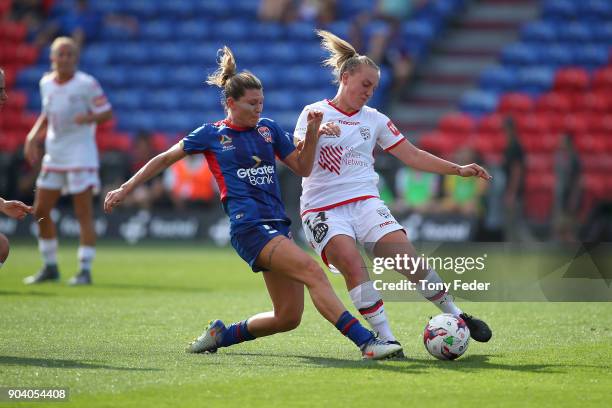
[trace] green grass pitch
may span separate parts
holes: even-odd
[[[33,243],[14,243],[9,260],[0,272],[0,387],[69,387],[70,401],[52,406],[99,407],[200,407],[223,406],[302,407],[473,406],[480,407],[541,406],[568,407],[608,406],[612,388],[612,309],[609,303],[462,303],[466,311],[487,319],[495,333],[490,344],[471,343],[467,353],[457,361],[441,363],[428,355],[422,344],[422,331],[428,318],[438,311],[426,302],[386,302],[386,309],[396,335],[403,342],[407,361],[361,362],[358,350],[317,314],[308,297],[302,325],[294,331],[223,349],[214,355],[193,355],[184,353],[184,346],[202,331],[209,319],[218,317],[229,323],[271,308],[261,276],[255,274],[229,249],[157,244],[132,246],[100,244],[94,267],[94,287],[70,288],[64,283],[76,270],[76,244],[63,241],[59,256],[63,282],[30,287],[21,284],[22,278],[36,271],[41,261]],[[341,277],[329,275],[346,306],[350,304]],[[37,406],[41,404],[0,402],[0,406]]]

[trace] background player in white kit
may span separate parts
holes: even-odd
[[[93,194],[99,192],[100,184],[98,173],[99,162],[95,136],[96,125],[113,117],[111,107],[98,82],[90,75],[77,70],[79,50],[73,39],[66,37],[59,37],[52,42],[50,56],[52,71],[44,75],[39,83],[42,101],[42,112],[28,135],[25,146],[25,156],[31,164],[38,163],[41,157],[40,141],[46,130],[45,154],[42,160],[42,168],[36,183],[34,211],[39,223],[39,247],[45,266],[35,275],[26,278],[23,283],[30,284],[59,279],[56,256],[58,244],[56,229],[50,216],[50,212],[62,194],[72,194],[74,212],[80,226],[80,245],[78,249],[79,273],[68,282],[74,285],[91,284],[91,265],[95,255],[95,233],[93,217]]]
[[[335,122],[342,128],[339,136],[322,136],[318,142],[315,168],[309,177],[302,179],[301,218],[308,241],[326,263],[335,266],[343,274],[351,298],[356,307],[382,339],[397,343],[389,327],[381,297],[368,276],[366,266],[357,247],[357,243],[364,245],[365,249],[377,257],[394,257],[398,254],[416,257],[416,252],[408,239],[403,227],[398,223],[378,195],[378,176],[374,169],[373,151],[376,144],[399,159],[408,166],[423,171],[467,177],[475,176],[488,180],[490,175],[476,163],[462,166],[442,159],[417,148],[404,137],[387,116],[365,105],[379,84],[380,68],[368,56],[360,56],[349,43],[328,32],[322,30],[317,32],[322,39],[322,45],[331,55],[324,64],[333,68],[339,88],[334,100],[324,100],[306,106],[299,117],[294,134],[296,140],[303,141],[308,111],[315,109],[324,112],[323,122]],[[422,294],[444,312],[462,316],[475,340],[485,342],[491,338],[491,331],[483,321],[465,314],[454,304],[452,296],[443,291],[419,290]],[[442,282],[435,270],[419,270],[413,275],[410,270],[397,270],[412,281]]]

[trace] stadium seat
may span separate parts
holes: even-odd
[[[599,70],[594,73],[593,80],[593,89],[597,90],[606,91],[612,92],[612,67],[607,67]]]
[[[586,70],[579,68],[565,68],[557,71],[554,82],[554,88],[556,91],[567,92],[585,92],[589,86],[590,81],[589,74]]]
[[[496,66],[487,69],[482,72],[479,79],[479,87],[485,90],[499,92],[507,92],[515,89],[518,82],[516,70],[506,67],[500,66]]]
[[[536,95],[550,89],[554,78],[554,70],[546,67],[536,67],[532,68],[524,68],[518,72],[518,79],[519,83],[518,90],[521,92],[527,93],[532,95]]]
[[[443,133],[450,136],[450,137],[465,138],[471,135],[476,130],[476,123],[475,119],[468,115],[461,113],[451,113],[444,116],[440,121],[439,130]]]
[[[539,58],[538,54],[533,47],[522,43],[516,43],[505,47],[502,51],[501,56],[501,60],[504,65],[513,66],[528,66],[537,64],[539,62]]]
[[[571,110],[572,106],[572,100],[567,95],[560,92],[552,92],[541,95],[536,101],[535,107],[538,112],[549,113],[567,113]]]
[[[527,43],[533,43],[538,42],[547,44],[556,41],[557,37],[555,28],[555,24],[545,21],[535,21],[524,26],[521,30],[521,35],[520,33],[521,40]]]
[[[543,56],[543,60],[542,63],[547,66],[550,66],[555,68],[573,65],[575,61],[574,54],[570,47],[558,44],[550,44],[541,46],[540,51]]]
[[[546,0],[541,7],[542,12],[542,16],[546,19],[559,20],[570,20],[574,18],[577,12],[577,6],[573,1],[569,0]]]
[[[498,96],[495,92],[491,92],[480,90],[470,90],[463,94],[459,102],[460,109],[465,112],[475,116],[480,116],[493,111],[497,108]]]
[[[516,114],[527,113],[532,110],[534,105],[533,101],[530,96],[522,93],[509,93],[502,96],[499,103],[498,107],[498,111],[505,114]]]
[[[574,50],[574,54],[577,64],[581,65],[587,68],[592,69],[598,68],[607,64],[609,60],[610,51],[608,46],[601,46],[588,45],[584,46],[579,46]]]
[[[593,35],[592,31],[587,23],[579,22],[571,22],[571,23],[564,25],[562,29],[557,33],[559,39],[567,43],[573,43],[581,45],[589,42],[593,39]]]

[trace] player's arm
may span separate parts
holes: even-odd
[[[96,113],[94,112],[90,112],[76,115],[74,121],[78,124],[87,124],[94,123],[99,124],[106,121],[111,119],[113,115],[112,108],[103,112]]]
[[[35,165],[41,158],[42,154],[40,147],[40,141],[46,131],[48,122],[46,113],[42,112],[37,119],[32,128],[27,135],[24,147],[24,154],[26,158],[31,165]]]
[[[456,175],[464,177],[469,177],[476,176],[486,180],[492,179],[486,170],[477,164],[473,163],[463,166],[443,159],[423,150],[419,149],[407,140],[398,144],[388,151],[409,167],[422,171],[447,175]]]
[[[183,141],[180,141],[165,152],[161,153],[153,158],[148,162],[135,174],[127,181],[118,188],[106,194],[104,205],[105,212],[111,212],[113,208],[117,205],[131,192],[138,186],[152,178],[176,162],[184,158],[187,154],[183,149]]]
[[[10,217],[15,218],[20,220],[24,218],[28,214],[32,214],[32,207],[27,205],[20,201],[15,200],[7,201],[0,197],[0,212],[1,212]]]
[[[291,168],[293,172],[302,177],[307,177],[311,174],[314,163],[317,145],[319,138],[322,134],[339,135],[340,131],[339,127],[335,124],[331,122],[326,123],[321,127],[321,122],[323,117],[323,113],[319,111],[309,111],[307,118],[307,128],[305,137],[303,141],[298,142],[297,149],[285,158],[284,163]]]

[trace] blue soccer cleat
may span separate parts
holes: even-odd
[[[224,323],[220,320],[214,320],[209,322],[209,324],[202,334],[192,342],[189,345],[186,349],[186,352],[191,353],[215,353],[217,350],[223,334],[226,330]]]

